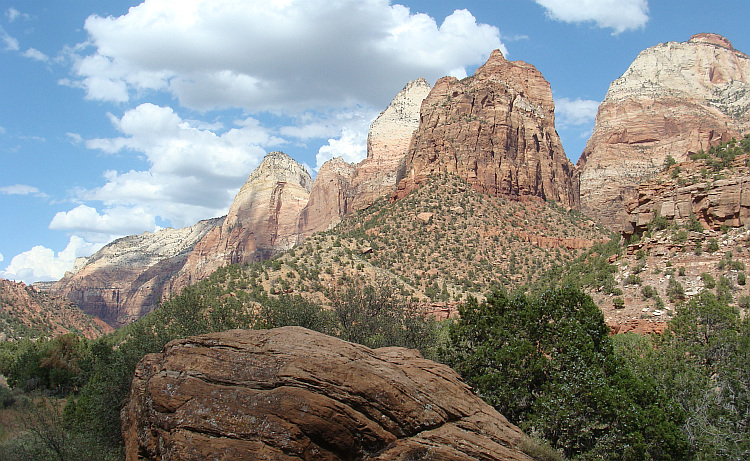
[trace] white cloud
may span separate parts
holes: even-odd
[[[72,231],[77,234],[102,234],[107,236],[106,240],[110,240],[109,236],[121,236],[140,233],[147,230],[152,231],[156,230],[155,217],[142,208],[134,207],[116,207],[108,209],[105,213],[100,215],[95,208],[84,205],[80,205],[67,212],[58,212],[53,218],[49,226],[50,229]]]
[[[556,125],[563,128],[568,126],[593,124],[597,113],[600,101],[578,99],[572,100],[568,98],[555,99],[555,105]]]
[[[32,195],[40,197],[47,197],[47,194],[42,193],[39,189],[33,186],[20,184],[15,185],[7,186],[0,187],[0,194],[9,195]]]
[[[127,101],[133,94],[148,91],[168,91],[184,106],[201,110],[217,108],[239,107],[255,111],[266,110],[303,111],[310,108],[351,106],[357,104],[384,107],[405,82],[421,76],[433,81],[451,71],[483,63],[493,48],[500,48],[505,52],[497,27],[481,24],[466,10],[457,10],[439,24],[426,14],[414,14],[402,5],[390,5],[390,0],[291,0],[271,2],[232,0],[217,2],[210,0],[146,0],[121,17],[90,16],[84,24],[92,47],[79,54],[74,70],[79,79],[66,84],[84,86],[88,98],[121,102]]]
[[[73,144],[80,144],[84,141],[81,135],[77,133],[68,132],[66,135],[70,140]]]
[[[0,40],[5,44],[4,51],[19,51],[19,44],[18,40],[11,36],[0,26]]]
[[[251,117],[236,121],[234,127],[219,133],[205,127],[217,128],[221,125],[184,120],[169,107],[162,107],[147,103],[125,112],[121,118],[110,115],[113,125],[122,133],[122,137],[91,139],[85,142],[86,147],[109,154],[133,152],[144,156],[150,166],[146,171],[104,172],[105,185],[94,189],[77,191],[77,198],[86,201],[99,201],[110,207],[138,207],[152,216],[158,216],[178,227],[191,225],[199,220],[224,214],[238,190],[266,153],[265,147],[278,145],[284,142]]]
[[[592,21],[602,28],[610,28],[614,30],[614,34],[618,34],[627,30],[634,30],[644,27],[648,20],[649,9],[647,0],[534,0],[547,10],[547,15],[553,19],[565,22],[579,23]]]
[[[4,261],[4,258],[2,254],[0,252],[0,262]]]
[[[21,55],[23,56],[37,61],[44,62],[48,62],[49,58],[46,54],[34,48],[29,48]]]
[[[316,156],[316,162],[317,164],[316,171],[328,160],[341,156],[346,162],[353,163],[363,160],[366,156],[366,150],[367,130],[355,130],[345,127],[342,131],[341,136],[336,139],[329,139],[327,145],[321,147]]]
[[[13,22],[19,18],[26,20],[30,20],[32,17],[28,14],[22,13],[14,7],[10,7],[5,13],[5,15],[9,22]]]
[[[59,280],[66,271],[72,268],[76,258],[89,256],[102,247],[105,243],[90,243],[75,235],[70,237],[69,243],[64,250],[55,254],[52,249],[41,246],[36,246],[29,250],[13,257],[10,263],[4,270],[0,270],[0,278],[23,281],[28,284],[39,281]]]

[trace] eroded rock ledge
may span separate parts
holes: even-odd
[[[416,351],[399,348],[370,349],[298,327],[288,327],[271,330],[237,330],[194,337],[169,343],[162,353],[146,355],[137,368],[128,404],[123,410],[123,428],[128,460],[144,459],[383,460],[429,459],[452,460],[532,460],[516,448],[524,436],[521,431],[475,395],[450,367],[424,359]]]

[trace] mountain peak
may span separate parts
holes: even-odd
[[[726,38],[718,34],[712,33],[699,33],[694,35],[689,39],[688,43],[706,43],[715,45],[732,50],[734,49],[730,41]]]

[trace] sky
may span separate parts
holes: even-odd
[[[308,167],[313,176],[323,162],[338,155],[353,163],[365,158],[367,127],[409,81],[423,77],[432,85],[442,75],[469,76],[498,48],[510,60],[523,60],[536,66],[550,83],[556,107],[556,126],[568,158],[576,162],[593,128],[596,111],[611,82],[623,74],[641,50],[666,41],[684,42],[700,31],[725,35],[737,49],[750,53],[750,2],[743,0],[491,0],[472,1],[302,0],[0,0],[0,278],[27,282],[59,279],[78,257],[88,256],[115,238],[170,227],[179,228],[226,213],[236,193],[267,152],[281,150]]]

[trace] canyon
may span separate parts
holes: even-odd
[[[337,157],[321,165],[314,182],[302,166],[282,152],[270,152],[241,189],[226,216],[197,224],[192,228],[130,237],[108,245],[58,282],[53,288],[114,327],[122,326],[153,310],[163,297],[172,295],[226,264],[260,262],[295,247],[316,233],[330,231],[346,217],[368,209],[379,199],[402,200],[432,177],[454,175],[479,193],[518,203],[549,202],[591,218],[590,225],[601,224],[626,235],[642,232],[656,210],[679,221],[694,213],[706,227],[741,226],[746,220],[742,179],[728,179],[701,186],[671,190],[647,180],[661,171],[668,156],[679,161],[750,129],[750,60],[722,36],[698,33],[685,43],[669,42],[644,50],[621,77],[613,82],[599,110],[593,134],[576,166],[568,160],[555,129],[554,103],[549,83],[533,65],[520,61],[509,61],[496,49],[474,75],[461,80],[445,76],[432,87],[422,78],[408,83],[370,126],[366,158],[355,165]],[[544,250],[564,247],[581,252],[601,237],[592,232],[583,238],[541,235],[518,222],[515,237]],[[186,235],[178,246],[152,250],[181,232]],[[425,224],[429,226],[435,210],[421,209]],[[144,251],[154,256],[141,261]],[[571,227],[567,233],[581,232]]]

